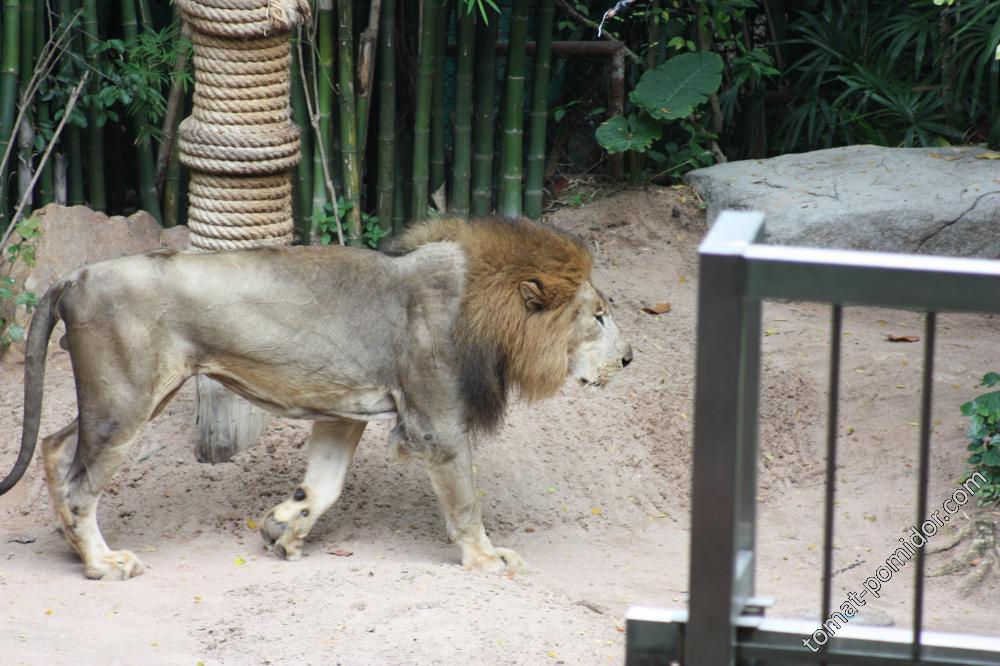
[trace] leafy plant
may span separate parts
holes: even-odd
[[[596,139],[610,154],[628,152],[632,180],[637,181],[641,175],[642,155],[649,155],[659,166],[660,173],[711,163],[711,153],[701,146],[701,141],[710,139],[711,135],[697,128],[696,124],[689,121],[719,88],[722,81],[723,61],[719,55],[711,52],[682,53],[669,59],[657,68],[646,71],[628,97],[637,110],[625,116],[616,116],[603,123],[596,131]],[[687,137],[678,141],[677,132],[672,132],[656,151],[652,149],[654,144],[672,124]],[[683,152],[684,158],[676,159]]]
[[[971,468],[962,481],[968,480],[975,473],[980,473],[988,479],[987,483],[980,486],[976,491],[980,504],[1000,504],[1000,390],[982,394],[961,406],[961,413],[971,419],[967,435],[970,442],[967,446],[970,455],[967,461]],[[1000,383],[1000,374],[991,371],[982,377],[981,386],[993,387]]]
[[[0,276],[0,354],[13,343],[22,340],[25,332],[23,327],[13,322],[13,314],[18,306],[23,306],[30,315],[38,303],[37,295],[29,291],[16,292],[16,280],[8,274]],[[29,242],[41,235],[38,218],[29,217],[20,221],[14,229],[21,239],[7,246],[5,256],[7,273],[17,261],[21,261],[28,267],[35,266],[35,247]],[[10,313],[11,319],[7,320],[1,313]]]
[[[1000,124],[994,111],[1000,101],[1000,79],[994,54],[1000,41],[1000,3],[995,0],[968,0],[958,3],[941,0],[920,0],[908,3],[869,3],[856,0],[826,0],[820,12],[804,12],[791,23],[787,47],[799,55],[784,74],[792,98],[780,115],[776,148],[783,153],[864,142],[890,146],[936,146],[958,141],[1000,141]]]
[[[102,70],[96,91],[84,97],[84,107],[88,104],[98,109],[97,122],[103,126],[107,121],[120,122],[118,108],[124,107],[129,117],[139,108],[146,112],[149,124],[144,130],[152,134],[156,133],[166,111],[166,100],[162,92],[171,84],[174,77],[179,77],[186,88],[192,82],[188,69],[175,70],[174,65],[178,51],[191,48],[190,42],[181,36],[176,28],[168,27],[158,31],[144,31],[139,34],[134,48],[127,49],[124,40],[110,39],[95,44],[93,50],[101,55]],[[75,80],[61,81],[48,96],[59,97],[75,85]],[[82,110],[74,113],[71,120],[79,126],[86,127],[86,117]]]
[[[339,196],[336,203],[336,212],[329,202],[323,204],[322,212],[314,217],[313,232],[322,245],[330,245],[337,235],[338,220],[343,220],[345,216],[352,208],[351,202],[346,201],[343,196]],[[361,211],[362,229],[362,238],[366,245],[372,248],[377,249],[381,240],[391,233],[380,226],[379,216]]]

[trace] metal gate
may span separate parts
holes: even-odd
[[[689,611],[634,607],[627,613],[626,662],[628,666],[678,663],[687,666],[728,666],[732,664],[956,665],[973,666],[1000,664],[1000,638],[930,632],[923,629],[925,549],[916,548],[912,630],[844,625],[814,654],[801,641],[816,630],[813,622],[765,619],[766,600],[755,598],[755,561],[761,301],[775,299],[831,303],[831,338],[822,585],[821,622],[830,616],[841,326],[843,305],[876,306],[925,312],[924,356],[919,431],[918,499],[914,511],[919,526],[927,518],[932,382],[937,311],[1000,313],[1000,261],[758,245],[763,233],[763,217],[760,213],[726,211],[720,215],[700,247],[699,303],[696,378]]]

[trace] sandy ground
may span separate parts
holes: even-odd
[[[683,607],[687,588],[692,405],[697,276],[696,246],[704,232],[704,218],[687,190],[659,188],[627,192],[554,215],[554,221],[587,237],[596,257],[595,281],[614,300],[616,319],[635,345],[635,362],[610,386],[598,392],[569,387],[546,403],[516,406],[501,434],[477,448],[477,471],[489,533],[497,544],[518,549],[530,567],[525,574],[498,576],[466,572],[458,565],[458,549],[447,543],[430,485],[419,464],[392,462],[384,427],[372,425],[365,435],[341,501],[317,524],[301,562],[283,562],[267,554],[248,520],[259,518],[291,492],[304,469],[306,423],[274,419],[259,443],[229,464],[212,466],[195,463],[190,437],[194,395],[190,384],[142,435],[101,505],[100,521],[109,544],[137,551],[148,568],[141,577],[122,583],[88,582],[75,555],[57,531],[37,458],[22,483],[0,501],[0,643],[5,664],[544,664],[609,664],[623,661],[623,613],[630,603]],[[921,335],[921,322],[915,314],[849,309],[845,318],[842,441],[835,559],[837,603],[869,577],[915,519],[917,419],[921,344],[889,343],[886,334]],[[798,618],[818,616],[828,316],[826,308],[799,304],[767,304],[765,311],[761,444],[759,593],[778,599],[771,615]],[[999,367],[1000,326],[994,318],[942,315],[935,383],[932,507],[949,496],[963,470],[964,423],[957,406],[976,394],[978,377]],[[1000,634],[996,578],[969,594],[960,593],[961,575],[929,579],[926,618],[932,629]],[[21,421],[21,364],[0,361],[0,459],[5,470],[15,457]],[[51,432],[73,418],[75,401],[67,354],[51,350],[42,432]],[[908,627],[912,592],[905,568],[864,611],[868,622]],[[640,306],[665,301],[674,307],[662,316],[643,314]],[[945,563],[950,555],[931,555],[930,567]],[[961,527],[951,523],[941,540]]]

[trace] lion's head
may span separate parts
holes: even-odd
[[[489,432],[500,424],[512,389],[531,401],[551,396],[571,375],[585,384],[601,386],[632,360],[631,348],[614,322],[607,299],[590,283],[592,259],[582,240],[553,227],[523,219],[513,220],[491,218],[466,222],[455,219],[438,220],[411,228],[399,244],[404,251],[432,241],[455,241],[463,247],[467,257],[467,281],[453,333],[460,364],[460,386],[470,429]]]

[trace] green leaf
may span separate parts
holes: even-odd
[[[1000,450],[995,449],[991,449],[982,454],[981,460],[983,464],[996,467],[1000,467]]]
[[[981,384],[987,387],[992,387],[1000,383],[1000,375],[996,372],[989,372],[982,377]]]
[[[13,293],[10,288],[6,287],[0,287],[0,299],[8,299],[12,297]]]
[[[19,294],[15,300],[15,305],[24,305],[31,309],[38,305],[38,298],[35,293],[26,291]]]
[[[599,143],[611,154],[632,150],[641,153],[648,149],[654,140],[660,137],[662,129],[660,125],[643,116],[633,114],[627,117],[619,115],[610,119],[599,126],[596,132],[596,137]]]
[[[12,342],[17,342],[23,340],[24,336],[24,330],[23,326],[16,324],[11,324],[7,331],[7,335]]]
[[[709,96],[717,91],[721,83],[723,64],[720,55],[710,52],[698,52],[679,55],[670,59],[655,69],[646,72],[630,95],[632,101],[646,110],[654,119],[673,120],[689,116],[696,107],[706,102]]]

